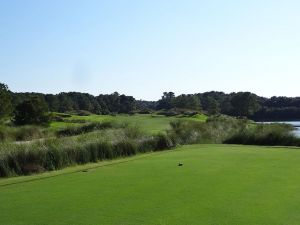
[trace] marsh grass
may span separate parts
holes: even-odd
[[[43,127],[32,125],[28,125],[24,126],[20,126],[18,127],[12,126],[0,126],[0,142],[11,141],[27,141],[35,139],[43,138],[49,136],[49,132]]]
[[[247,126],[248,122],[246,121],[238,120],[230,117],[224,116],[216,116],[208,119],[206,123],[197,122],[193,121],[182,121],[178,120],[170,123],[171,128],[168,132],[168,136],[174,141],[175,141],[179,144],[214,143],[221,143],[231,136],[235,133],[243,129]]]
[[[99,161],[131,156],[141,153],[151,151],[155,151],[167,149],[175,147],[175,143],[171,142],[167,135],[163,134],[151,135],[151,136],[143,134],[141,130],[135,126],[129,126],[121,125],[126,127],[116,128],[108,128],[75,136],[48,139],[32,142],[18,144],[14,143],[2,143],[0,146],[0,176],[4,177],[29,174],[60,169],[71,165],[82,164]]]
[[[97,130],[101,130],[105,129],[122,127],[122,125],[112,121],[105,121],[101,122],[93,122],[89,123],[79,126],[72,126],[63,128],[57,131],[56,134],[58,137],[71,136],[78,135],[90,132]]]
[[[300,146],[300,139],[292,134],[292,127],[288,125],[278,124],[258,124],[258,125],[246,128],[236,133],[226,140],[225,139],[224,143],[233,144],[258,145],[279,146]]]
[[[256,145],[273,145],[300,146],[300,139],[295,137],[291,133],[292,127],[280,124],[264,124],[258,125],[246,120],[242,120],[224,116],[216,116],[208,119],[205,123],[201,122],[181,120],[172,121],[168,130],[164,132],[152,134],[147,133],[138,126],[127,123],[100,122],[87,124],[79,127],[66,128],[60,131],[59,137],[48,138],[42,140],[20,143],[4,142],[0,144],[0,176],[4,177],[20,175],[26,175],[46,171],[57,170],[68,166],[118,158],[132,156],[141,153],[171,149],[178,145],[202,143],[222,143]],[[36,133],[34,132],[28,136],[32,137]]]
[[[281,146],[300,146],[300,139],[296,137],[292,134],[293,126],[282,124],[255,124],[249,120],[237,119],[225,116],[216,116],[208,119],[206,123],[200,123],[188,121],[177,121],[171,122],[171,128],[168,132],[168,136],[179,144],[219,143],[253,145],[265,145],[272,146],[276,145]]]

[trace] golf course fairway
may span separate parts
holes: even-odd
[[[40,175],[5,179],[0,179],[0,225],[6,225],[136,225],[267,225],[298,225],[300,221],[300,148],[287,148],[228,145],[189,145],[168,151],[139,155],[135,157],[77,167]],[[179,168],[178,163],[184,164]]]

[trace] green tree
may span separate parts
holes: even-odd
[[[46,102],[41,99],[41,98],[36,97],[32,97],[29,99],[24,101],[16,106],[14,113],[14,122],[16,125],[35,124],[47,124],[49,121],[49,117],[48,108]]]
[[[173,99],[173,103],[172,105],[177,108],[185,109],[196,110],[200,110],[201,108],[200,100],[198,96],[189,94],[188,95],[182,94]]]
[[[220,106],[218,102],[214,98],[210,97],[208,97],[207,100],[207,110],[210,115],[214,115],[219,113],[220,111]]]
[[[0,119],[4,118],[6,116],[10,115],[10,114],[12,111],[11,95],[7,85],[0,83]]]
[[[235,94],[234,94],[231,100],[231,104],[233,108],[233,114],[240,117],[244,116],[248,117],[252,115],[260,109],[260,106],[256,97],[257,96],[249,92],[239,92]]]
[[[174,97],[175,99],[175,94],[172,92],[164,92],[162,97],[158,102],[158,103],[157,109],[170,109],[174,107],[173,103]]]

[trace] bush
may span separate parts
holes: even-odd
[[[16,130],[14,136],[15,134],[15,140],[18,141],[28,141],[34,139],[42,138],[45,137],[45,133],[39,127],[35,126],[23,126]]]
[[[151,114],[152,112],[152,110],[148,109],[144,109],[137,112],[140,114]]]
[[[171,116],[177,116],[181,114],[179,113],[174,110],[170,110],[168,111],[162,111],[158,112],[158,115],[162,115],[170,117]]]
[[[249,127],[240,132],[236,133],[226,140],[225,139],[224,143],[233,144],[259,145],[266,145],[273,146],[277,145],[286,146],[300,146],[300,139],[296,137],[291,133],[292,127],[280,124],[261,124],[254,127]]]
[[[233,135],[234,133],[244,129],[244,127],[248,125],[248,121],[234,119],[234,118],[219,116],[215,116],[210,118],[205,122],[185,121],[179,120],[171,122],[170,125],[171,129],[167,132],[169,137],[174,141],[175,141],[179,144],[185,144],[208,143],[221,143]]]
[[[113,146],[115,157],[119,157],[130,156],[135,155],[137,152],[137,148],[136,144],[132,141],[128,140],[123,140],[119,142],[118,142]]]
[[[122,124],[124,127],[124,132],[126,137],[131,139],[135,139],[143,136],[144,134],[140,127],[136,125]]]
[[[68,111],[67,114],[75,115],[80,116],[87,116],[92,115],[92,113],[86,110],[71,110],[73,111]]]
[[[154,144],[155,142],[154,150],[156,151],[165,149],[169,149],[176,146],[176,144],[168,135],[161,133],[155,136],[154,137]]]
[[[77,127],[75,126],[63,128],[56,132],[56,134],[58,137],[69,136],[78,135],[90,132],[97,130],[101,130],[110,128],[117,127],[117,124],[110,121],[107,121],[103,122],[96,122],[90,123]]]
[[[48,108],[46,102],[40,98],[36,97],[29,98],[31,99],[26,100],[19,104],[15,107],[14,116],[14,122],[16,125],[35,124],[41,125],[42,124],[47,124],[49,123],[49,119]]]
[[[24,126],[15,127],[1,126],[0,129],[0,140],[1,142],[8,141],[29,141],[35,139],[43,138],[48,136],[48,132],[44,131],[45,130],[41,127],[32,125],[28,125]]]

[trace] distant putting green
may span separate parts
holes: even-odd
[[[106,115],[101,115],[79,116],[73,116],[67,119],[74,121],[79,120],[83,120],[89,122],[115,121],[122,123],[128,123],[134,125],[138,125],[142,129],[147,132],[154,133],[160,132],[166,130],[169,126],[170,122],[176,120],[187,120],[203,122],[206,121],[207,118],[208,117],[202,114],[196,115],[192,117],[168,117],[159,115],[141,114],[137,114],[133,115],[118,115],[114,116]],[[68,126],[79,126],[81,123],[75,123],[55,122],[51,122],[51,129],[56,130]]]
[[[252,147],[223,145],[196,145],[182,147],[176,150],[143,155],[132,158],[66,169],[61,171],[41,175],[0,180],[0,224],[17,225],[39,224],[76,225],[92,224],[113,225],[181,225],[185,224],[210,225],[220,224],[235,225],[264,225],[268,224],[277,225],[298,225],[300,220],[300,149],[284,148]],[[178,167],[179,162],[183,163],[183,167]],[[96,166],[103,166],[98,168],[88,169]]]

